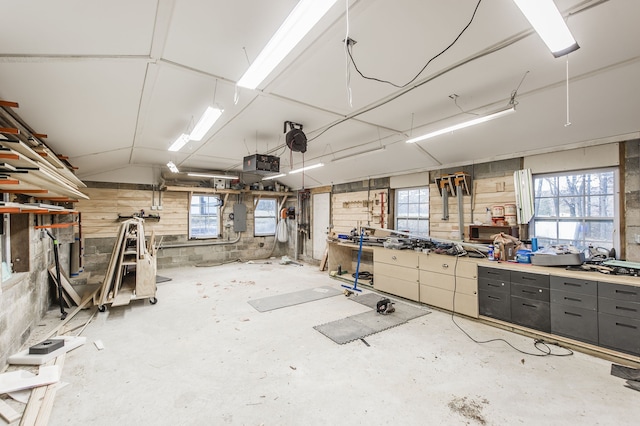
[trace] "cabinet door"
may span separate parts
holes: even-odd
[[[502,281],[483,278],[479,278],[478,283],[478,290],[483,291],[503,293],[510,296],[510,282],[506,281]]]
[[[517,283],[525,285],[532,286],[549,289],[550,285],[550,280],[548,275],[527,272],[521,271],[511,271],[510,279],[511,283]]]
[[[640,303],[622,300],[611,299],[600,297],[598,311],[614,315],[636,319],[640,319]]]
[[[383,263],[412,268],[418,268],[418,253],[410,250],[396,250],[381,248],[376,248],[374,251],[374,263],[382,262]]]
[[[511,296],[511,322],[534,329],[546,332],[550,332],[550,307],[548,302],[527,299],[515,296]]]
[[[575,307],[583,309],[595,311],[597,310],[598,300],[596,295],[571,292],[556,290],[552,287],[550,295],[552,304],[559,304],[565,306]]]
[[[573,306],[568,306],[555,303],[552,302],[550,306],[551,314],[551,333],[571,338],[593,344],[598,344],[598,315],[596,311]]]
[[[511,321],[510,295],[508,293],[487,291],[479,288],[478,295],[479,314],[482,315],[506,321]]]
[[[550,293],[549,289],[512,282],[511,285],[511,295],[529,299],[534,300],[549,302],[550,300]]]
[[[439,288],[429,286],[421,285],[420,294],[420,302],[465,315],[476,318],[478,317],[478,299],[476,295],[465,294],[456,292],[454,298],[454,293],[455,292]]]
[[[407,281],[411,281],[417,284],[419,279],[419,270],[415,268],[411,268],[384,263],[375,262],[374,267],[374,283],[378,275],[383,275],[396,278]]]
[[[640,287],[619,284],[615,284],[602,282],[598,282],[598,296],[607,298],[612,299],[622,300],[632,302],[636,302],[640,303]]]
[[[408,281],[400,279],[399,278],[376,273],[374,276],[374,289],[378,290],[402,297],[415,301],[419,301],[419,285],[417,281]]]
[[[420,284],[438,288],[458,293],[466,294],[475,296],[477,293],[477,282],[475,279],[460,277],[421,270],[419,272],[419,278]]]
[[[484,278],[493,280],[511,282],[510,276],[511,272],[505,269],[491,268],[482,266],[478,266],[477,272],[478,274],[478,278],[480,279]]]
[[[638,320],[612,315],[600,312],[598,315],[599,329],[599,345],[640,356],[640,320]]]
[[[573,278],[554,276],[550,276],[550,287],[552,291],[557,290],[571,293],[597,296],[597,281]]]

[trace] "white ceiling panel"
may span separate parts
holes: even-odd
[[[157,179],[170,159],[182,169],[241,172],[243,157],[255,153],[279,155],[283,172],[302,164],[302,153],[290,153],[284,145],[284,120],[301,123],[309,141],[304,163],[323,161],[326,167],[308,172],[307,187],[512,157],[625,137],[639,132],[640,41],[640,1],[555,0],[581,48],[569,55],[570,126],[565,127],[567,57],[554,58],[511,0],[481,1],[473,22],[455,44],[428,65],[412,85],[401,88],[362,78],[348,61],[342,42],[347,34],[346,2],[337,1],[331,10],[256,90],[238,89],[234,85],[296,4],[296,0],[226,2],[201,0],[81,1],[50,2],[45,0],[16,2],[0,0],[5,21],[0,29],[0,98],[21,103],[16,111],[33,130],[50,135],[46,142],[57,152],[70,157],[83,179],[111,181]],[[433,56],[447,47],[470,19],[478,1],[397,0],[349,0],[349,36],[357,41],[352,51],[362,73],[397,83],[407,83]],[[516,114],[414,145],[403,142],[409,137],[507,104],[524,76],[515,98]],[[181,133],[189,133],[207,106],[214,104],[224,108],[223,115],[201,142],[191,142],[177,154],[166,150]],[[385,151],[340,164],[331,159],[385,145]],[[292,187],[303,185],[299,176],[287,177],[281,180]],[[354,95],[350,106],[347,89]]]

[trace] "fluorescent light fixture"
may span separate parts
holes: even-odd
[[[261,180],[270,180],[286,176],[286,174],[282,173],[280,174],[275,175],[271,176],[265,177]]]
[[[213,125],[219,118],[222,115],[223,111],[222,109],[216,108],[209,106],[199,120],[189,135],[189,139],[196,141],[201,141],[205,134],[210,130]]]
[[[189,143],[189,135],[183,133],[180,137],[178,137],[176,141],[168,148],[169,151],[176,152],[180,150],[188,141]]]
[[[340,157],[334,158],[333,157],[332,162],[338,162],[346,159],[350,159],[378,152],[384,151],[386,148],[385,146],[381,146],[369,150],[358,152]]]
[[[172,173],[179,173],[179,170],[175,164],[171,161],[170,161],[166,164]]]
[[[331,8],[337,0],[300,0],[283,23],[237,83],[238,86],[253,90],[262,82]]]
[[[322,163],[318,163],[316,164],[289,171],[289,174],[293,174],[309,170],[317,168],[324,166],[324,164]]]
[[[514,0],[514,1],[555,57],[560,57],[578,49],[579,46],[569,30],[562,16],[556,6],[553,0]]]
[[[187,173],[188,176],[195,177],[214,178],[223,179],[227,179],[231,180],[240,178],[238,176],[226,175],[209,174],[203,173]]]
[[[509,107],[497,111],[487,115],[482,116],[454,125],[417,137],[407,140],[406,143],[414,143],[435,137],[444,134],[489,121],[511,113],[516,111],[514,106],[509,106]]]

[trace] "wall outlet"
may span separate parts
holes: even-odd
[[[163,208],[163,206],[159,205],[155,207],[157,207],[157,210],[162,210]]]
[[[152,207],[151,205],[151,210],[156,210],[157,208],[157,206],[153,205]]]

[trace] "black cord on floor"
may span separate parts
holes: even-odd
[[[546,342],[542,339],[534,339],[534,348],[541,353],[537,353],[527,352],[516,347],[508,341],[502,338],[497,338],[481,341],[474,338],[457,323],[455,319],[455,299],[457,288],[457,275],[456,277],[458,262],[458,256],[456,256],[456,261],[455,261],[453,274],[454,280],[453,300],[451,314],[451,320],[469,339],[478,344],[485,344],[495,342],[503,342],[516,351],[525,355],[541,357],[548,356],[554,356],[561,357],[573,355],[573,350],[563,347],[556,343],[552,343]],[[549,343],[567,351],[566,353],[553,353],[552,349],[549,347]],[[539,346],[543,346],[542,350]]]

